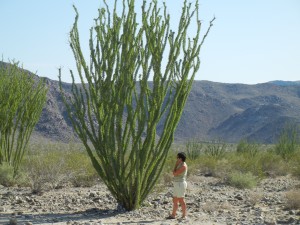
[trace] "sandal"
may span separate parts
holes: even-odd
[[[170,216],[166,217],[166,219],[174,219],[176,218],[172,215],[168,215]]]
[[[187,220],[187,218],[188,217],[184,216],[179,219],[180,221]]]

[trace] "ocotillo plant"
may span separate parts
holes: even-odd
[[[14,63],[7,66],[2,66],[0,69],[0,145],[0,165],[4,162],[6,162],[14,168],[14,176],[18,172],[19,166],[26,150],[26,146],[31,135],[32,131],[39,119],[46,100],[47,89],[43,81],[38,81],[34,79],[34,77],[22,69],[18,67],[18,63]]]
[[[174,137],[175,129],[179,121],[196,73],[199,69],[200,61],[199,57],[200,49],[212,25],[212,20],[205,34],[200,38],[201,23],[198,17],[198,1],[195,5],[189,4],[185,1],[179,23],[177,34],[170,29],[170,17],[165,4],[160,8],[155,0],[148,4],[144,1],[140,11],[141,19],[138,23],[134,0],[123,0],[123,9],[119,16],[116,1],[112,13],[104,0],[106,7],[99,9],[99,15],[90,31],[90,63],[85,60],[81,49],[77,24],[79,15],[75,6],[76,16],[70,35],[70,45],[75,57],[78,72],[81,82],[81,86],[76,85],[73,71],[70,71],[72,78],[72,98],[64,98],[74,129],[85,146],[93,164],[99,175],[105,183],[112,194],[120,204],[128,210],[138,209],[153,188],[159,177]],[[194,38],[188,38],[188,28],[193,20],[197,28]],[[157,130],[158,126],[163,127],[163,131],[158,134]],[[62,84],[60,72],[60,83]]]

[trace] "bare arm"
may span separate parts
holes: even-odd
[[[184,163],[181,167],[176,170],[176,165],[175,168],[173,171],[173,175],[176,176],[177,176],[183,173],[187,168],[186,164]]]

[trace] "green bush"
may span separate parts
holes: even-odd
[[[231,186],[241,189],[249,189],[253,188],[257,186],[257,177],[255,177],[251,172],[243,173],[235,171],[228,175],[228,184]]]
[[[190,161],[188,165],[189,167],[188,171],[189,170],[188,174],[192,174],[194,170],[195,171],[199,171],[204,174],[214,176],[215,174],[216,168],[218,161],[217,159],[211,156],[203,155],[202,156],[198,158],[198,159],[191,162]]]
[[[186,150],[187,157],[191,160],[194,160],[198,158],[202,154],[204,146],[203,143],[198,142],[195,140],[191,140],[187,142],[185,146]]]
[[[14,167],[5,162],[4,161],[1,165],[0,163],[0,184],[6,187],[9,187],[17,185],[21,185],[25,186],[29,184],[26,183],[26,175],[23,173],[19,171],[16,174]]]
[[[205,153],[207,155],[217,159],[220,159],[224,157],[228,146],[227,145],[227,144],[219,140],[215,140],[205,146],[204,154]]]
[[[299,151],[299,129],[297,126],[293,125],[287,125],[282,132],[276,145],[275,146],[275,153],[279,155],[286,160],[289,160],[298,149]]]
[[[262,171],[264,174],[264,175],[272,177],[281,176],[287,175],[290,171],[289,172],[290,165],[289,167],[289,162],[285,161],[280,155],[278,155],[272,151],[267,151],[260,155],[259,160],[259,164],[261,165]]]
[[[0,184],[6,187],[8,187],[12,186],[16,184],[16,181],[14,177],[14,167],[9,165],[8,163],[4,162],[0,165]]]
[[[289,162],[291,169],[293,177],[294,176],[298,178],[299,180],[300,178],[300,151],[298,151],[290,161],[290,164]]]
[[[237,153],[242,154],[246,154],[246,155],[251,157],[255,157],[259,151],[259,145],[255,143],[250,143],[246,140],[241,140],[238,144],[236,149]]]
[[[81,150],[82,145],[72,143],[68,144],[58,143],[36,143],[32,145],[28,155],[24,161],[23,166],[24,169],[30,178],[31,187],[33,192],[37,193],[47,189],[57,188],[65,185],[82,186],[91,186],[99,180],[99,177],[92,165],[90,160],[86,152]],[[44,148],[47,144],[47,148],[41,151],[39,150]]]
[[[66,170],[69,171],[69,179],[73,186],[78,187],[90,187],[96,184],[96,182],[100,179],[90,160],[90,158],[88,157],[86,152],[80,151],[69,151],[66,155]]]
[[[226,157],[228,161],[231,165],[231,167],[233,171],[237,171],[243,173],[251,172],[253,174],[259,177],[261,177],[265,174],[263,174],[262,165],[261,165],[259,160],[261,156],[261,154],[257,154],[256,156],[252,157],[248,157],[248,155],[246,154],[241,154],[234,152],[227,154]]]
[[[64,170],[65,159],[62,157],[60,152],[52,151],[48,151],[46,152],[42,152],[39,154],[29,156],[25,160],[24,168],[28,175],[30,179],[31,188],[33,193],[39,193],[46,189],[51,189],[60,186],[65,179],[67,175]]]

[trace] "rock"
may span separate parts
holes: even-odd
[[[235,199],[239,200],[243,200],[243,197],[239,194],[235,196]]]

